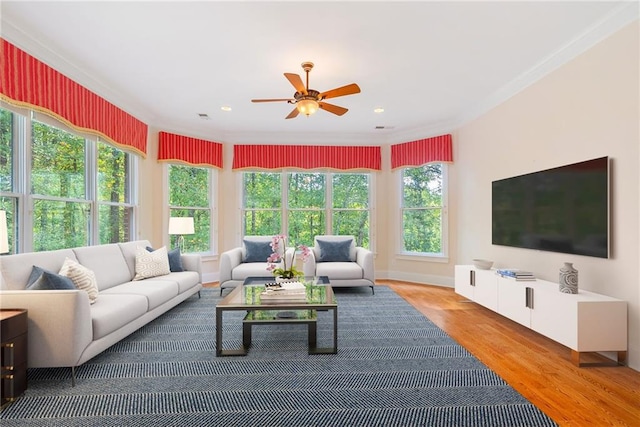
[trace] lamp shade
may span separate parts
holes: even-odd
[[[169,217],[169,228],[168,233],[171,235],[185,235],[194,234],[194,221],[192,217]]]
[[[7,220],[6,215],[6,211],[0,209],[0,254],[4,254],[9,252],[8,235]]]

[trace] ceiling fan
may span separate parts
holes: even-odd
[[[298,74],[288,73],[284,73],[284,75],[294,87],[296,90],[292,98],[270,99],[252,99],[253,103],[264,102],[274,102],[285,101],[296,106],[286,118],[286,119],[296,118],[300,112],[308,116],[315,113],[319,108],[329,112],[340,116],[346,113],[349,109],[324,102],[325,99],[360,93],[360,89],[358,85],[354,83],[327,91],[321,92],[309,88],[309,73],[314,65],[312,62],[303,62],[301,65],[306,74],[306,87]]]

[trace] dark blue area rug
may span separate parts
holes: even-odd
[[[69,369],[29,369],[29,387],[24,396],[0,412],[1,426],[367,426],[506,426],[556,426],[554,422],[389,288],[378,285],[374,296],[368,289],[336,290],[339,307],[338,354],[307,355],[307,328],[303,325],[262,325],[253,327],[253,345],[246,357],[215,357],[215,305],[220,299],[218,289],[203,289],[201,298],[193,297],[77,369],[77,386],[72,388]],[[241,312],[227,312],[224,319],[224,348],[241,347]],[[318,314],[318,345],[330,347],[332,330],[330,311]]]

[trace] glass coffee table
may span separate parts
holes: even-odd
[[[299,280],[305,284],[305,295],[302,300],[290,301],[263,301],[261,296],[266,284],[275,282],[273,276],[267,277],[248,277],[243,284],[238,286],[216,305],[216,356],[245,356],[251,344],[251,326],[258,324],[308,324],[308,332],[309,354],[337,354],[338,308],[328,277],[324,276]],[[241,348],[233,349],[223,349],[223,315],[225,311],[246,311],[247,315],[243,318],[243,344]],[[317,310],[332,311],[333,317],[333,347],[317,347],[316,336]]]

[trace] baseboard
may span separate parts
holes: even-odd
[[[376,271],[376,279],[396,280],[428,285],[433,285],[454,288],[454,278],[452,277],[425,274],[413,273],[408,273],[400,271]]]

